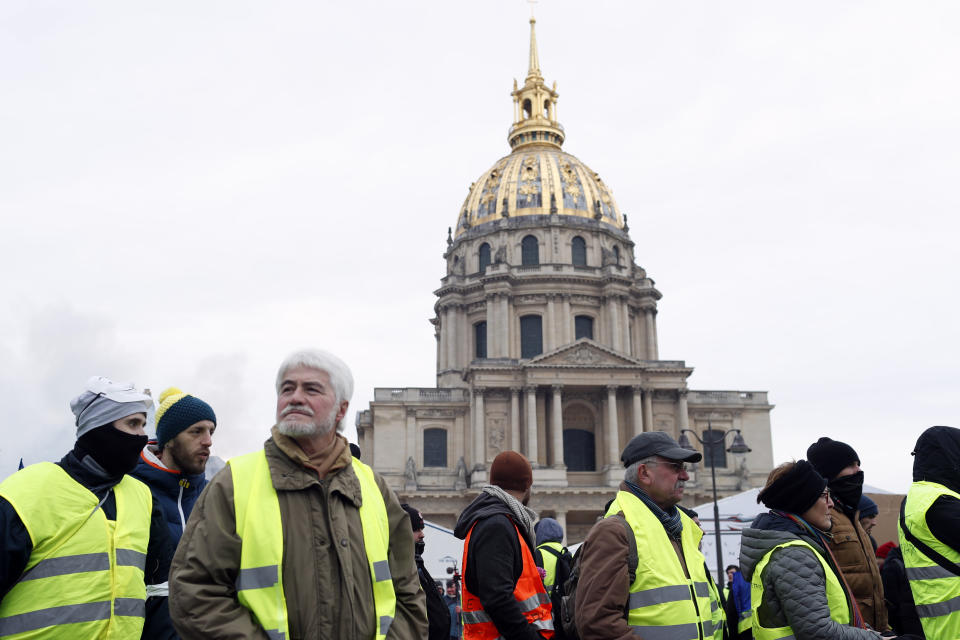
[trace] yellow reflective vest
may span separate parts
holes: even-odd
[[[823,557],[807,542],[797,539],[778,545],[767,552],[754,569],[751,582],[751,615],[753,636],[754,640],[768,640],[791,639],[795,636],[790,626],[771,628],[761,626],[757,612],[763,600],[764,586],[763,588],[762,574],[775,550],[791,546],[800,546],[808,548],[817,558],[821,563],[826,580],[826,595],[831,619],[840,624],[846,625],[850,623],[851,614],[845,591],[836,574]]]
[[[236,585],[239,602],[251,612],[271,639],[284,640],[289,637],[287,610],[283,587],[283,536],[279,500],[271,479],[269,467],[264,449],[229,460],[234,488],[236,531],[242,541],[240,567]],[[376,640],[384,640],[395,615],[396,599],[388,561],[389,527],[385,503],[371,468],[354,458],[351,464],[360,484],[362,504],[359,510],[363,533],[363,541],[371,576],[376,618]]]
[[[559,553],[563,553],[564,549],[562,543],[551,541],[542,544],[537,547],[541,555],[543,564],[543,568],[546,573],[543,579],[543,583],[549,596],[553,593],[557,576],[557,569],[558,557],[543,547],[548,547]]]
[[[112,489],[116,502],[116,521],[107,520],[96,496],[74,480],[58,465],[46,462],[29,466],[0,482],[0,493],[14,508],[29,533],[33,547],[24,573],[0,602],[0,637],[14,639],[74,638],[95,639],[124,639],[140,637],[144,622],[146,592],[144,574],[152,511],[152,498],[149,487],[127,475]]]
[[[627,491],[619,491],[607,513],[606,518],[622,511],[635,536],[639,552],[639,560],[635,580],[630,586],[627,621],[637,634],[647,640],[696,640],[713,636],[714,628],[709,580],[705,573],[705,560],[698,547],[702,532],[690,518],[681,512],[683,527],[680,543],[690,577],[686,577],[676,551],[660,521],[640,499]]]
[[[924,633],[927,638],[960,638],[960,577],[940,566],[921,552],[906,538],[898,524],[900,543],[907,576]],[[907,496],[904,512],[907,527],[915,537],[954,564],[960,564],[960,552],[944,544],[934,537],[926,523],[926,512],[940,496],[947,495],[960,499],[959,494],[937,483],[922,481],[912,483]]]

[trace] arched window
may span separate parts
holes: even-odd
[[[614,263],[618,266],[620,265],[620,251],[618,246],[614,245],[613,248]]]
[[[725,435],[723,431],[714,429],[707,429],[702,431],[704,446],[704,465],[707,467],[713,467],[724,468],[727,466],[726,457],[726,453],[722,436]]]
[[[482,243],[478,251],[479,265],[479,272],[483,273],[487,267],[491,262],[491,254],[490,245],[487,243]]]
[[[577,236],[572,239],[572,264],[575,266],[586,266],[586,244],[584,238]]]
[[[525,118],[529,119],[532,115],[532,107],[530,99],[526,99],[523,103],[523,110]]]
[[[575,316],[575,339],[585,338],[594,339],[593,330],[593,319],[591,316],[581,315]]]
[[[522,239],[521,244],[522,265],[539,265],[539,257],[538,242],[537,238],[531,235],[527,235]]]
[[[529,315],[520,317],[521,358],[531,358],[541,354],[543,350],[542,343],[542,318],[538,315]]]
[[[479,359],[487,358],[487,325],[486,321],[482,321],[474,324],[475,344],[475,357]]]
[[[424,430],[423,450],[424,454],[423,467],[447,467],[447,430],[440,428],[429,428]]]

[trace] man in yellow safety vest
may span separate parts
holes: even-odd
[[[278,369],[276,423],[263,449],[235,458],[211,480],[195,506],[171,567],[169,605],[174,624],[183,639],[246,638],[250,639],[335,638],[342,640],[414,640],[427,636],[425,603],[412,553],[413,539],[409,518],[387,483],[368,466],[353,457],[346,439],[340,432],[354,386],[349,368],[338,357],[320,350],[302,350],[291,354]]]
[[[0,637],[12,639],[79,638],[118,639],[139,638],[144,625],[146,584],[165,583],[173,551],[172,539],[160,506],[152,500],[148,486],[126,474],[134,469],[147,437],[144,429],[153,399],[130,384],[119,384],[103,377],[92,377],[83,393],[70,401],[78,436],[73,448],[58,463],[42,462],[25,467],[0,484]]]

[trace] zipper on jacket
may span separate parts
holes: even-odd
[[[186,479],[182,479],[178,482],[180,487],[177,502],[178,509],[180,517],[182,530],[185,530],[185,526],[186,526],[184,514],[182,507],[182,498],[185,485],[188,481]]]

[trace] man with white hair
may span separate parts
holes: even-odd
[[[0,636],[7,638],[139,638],[144,624],[146,585],[165,582],[174,548],[163,512],[146,485],[126,474],[133,470],[147,439],[144,428],[153,399],[130,384],[119,384],[103,377],[92,377],[83,392],[70,402],[78,435],[73,448],[58,463],[42,462],[24,468],[0,482]]]
[[[170,577],[170,613],[183,640],[229,638],[336,638],[344,640],[420,639],[427,634],[426,608],[412,554],[413,539],[409,521],[395,494],[381,477],[352,455],[346,439],[339,431],[354,387],[349,369],[339,358],[321,350],[301,350],[290,355],[278,370],[276,423],[262,450],[234,458],[209,484],[196,504],[174,559]]]

